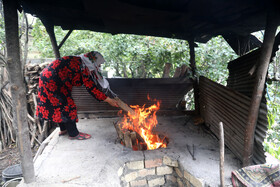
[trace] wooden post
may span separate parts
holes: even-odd
[[[224,134],[223,123],[221,122],[219,123],[220,135],[220,142],[219,140],[220,144],[219,142],[220,148],[220,186],[223,187],[225,186],[224,181]]]
[[[64,43],[68,38],[72,32],[74,30],[72,29],[68,31],[68,32],[61,42],[58,47],[58,50],[61,48]]]
[[[194,49],[195,47],[194,38],[190,38],[192,39],[188,40],[190,51],[190,64],[192,72],[192,75],[194,79],[194,86],[193,84],[194,92],[194,97],[195,107],[195,111],[196,115],[199,115],[200,111],[199,110],[199,96],[198,83],[198,79],[196,74],[196,70],[195,53],[195,49]]]
[[[34,168],[30,144],[29,131],[27,120],[27,112],[26,89],[22,73],[20,57],[18,30],[17,0],[3,0],[5,25],[6,41],[8,55],[8,59],[7,68],[9,73],[9,77],[11,85],[11,89],[13,105],[13,124],[17,132],[18,142],[18,146],[20,154],[21,165],[23,173],[24,180],[27,184],[35,181]]]
[[[255,130],[258,117],[259,109],[260,105],[263,95],[264,87],[267,73],[269,64],[271,57],[275,36],[276,31],[278,24],[273,11],[269,11],[267,18],[267,22],[265,32],[263,44],[261,48],[261,52],[259,60],[257,65],[257,69],[254,89],[253,90],[248,116],[246,124],[246,128],[244,140],[244,150],[243,165],[244,167],[250,165],[252,162],[253,151]]]
[[[60,58],[60,56],[59,47],[58,47],[54,31],[54,25],[49,23],[50,22],[44,21],[46,20],[41,20],[45,27],[48,34],[50,38],[53,49],[55,56],[56,59]]]

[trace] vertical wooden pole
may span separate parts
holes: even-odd
[[[26,183],[29,183],[35,181],[34,168],[30,144],[28,123],[27,122],[27,105],[24,78],[23,80],[22,69],[20,59],[19,41],[18,32],[18,25],[17,4],[17,0],[3,0],[5,25],[6,40],[8,59],[7,68],[9,73],[9,77],[11,86],[12,99],[13,103],[13,125],[17,132],[18,144],[20,154],[21,164],[24,179]]]
[[[261,48],[261,52],[259,60],[257,65],[257,69],[254,89],[253,90],[248,116],[246,124],[246,128],[244,140],[245,140],[244,145],[244,150],[243,165],[244,167],[250,165],[252,162],[253,151],[255,130],[258,117],[259,109],[260,105],[263,95],[264,88],[266,77],[274,43],[276,30],[278,25],[277,19],[275,19],[274,11],[269,11],[267,18],[267,22],[265,32],[263,44]]]
[[[190,38],[192,39],[188,40],[189,45],[190,49],[190,64],[192,72],[192,75],[194,79],[194,85],[193,83],[194,93],[195,110],[196,115],[199,115],[200,111],[199,110],[199,96],[198,83],[198,79],[196,73],[196,69],[195,52],[195,47],[194,38]]]
[[[54,31],[54,25],[47,22],[48,21],[42,20],[41,20],[45,27],[48,34],[50,38],[53,49],[55,56],[56,59],[60,58],[60,56],[59,47],[58,47]]]
[[[224,134],[223,123],[221,122],[219,123],[220,135],[220,139],[219,143],[220,147],[220,186],[223,187],[225,186],[224,179]]]

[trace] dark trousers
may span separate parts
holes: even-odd
[[[77,130],[76,122],[70,121],[69,122],[63,123],[59,123],[60,130],[63,131],[67,130],[68,133],[70,137],[74,137],[78,135],[79,133],[78,128]]]
[[[77,130],[76,122],[70,121],[69,121],[65,123],[58,123],[61,131],[63,131],[67,130],[68,133],[70,137],[74,137],[78,135],[79,133],[78,128]],[[43,119],[39,119],[41,126],[43,126],[44,122],[44,120]]]

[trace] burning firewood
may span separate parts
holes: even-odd
[[[131,115],[135,115],[135,111],[131,108],[125,103],[120,99],[119,98],[115,98],[115,99],[117,102],[119,107],[125,111],[130,113]]]
[[[160,102],[156,102],[158,103],[146,108],[145,109],[145,104],[143,107],[135,106],[131,106],[134,110],[134,114],[128,112],[128,114],[123,117],[121,121],[114,124],[117,132],[119,141],[125,146],[133,149],[134,150],[149,150],[166,147],[167,143],[167,137],[162,137],[158,134],[153,131],[154,128],[157,124],[156,112],[159,110]]]

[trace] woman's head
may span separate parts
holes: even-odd
[[[104,63],[105,61],[104,57],[98,52],[96,51],[93,51],[89,52],[83,55],[87,57],[88,57],[91,62],[95,64],[95,66],[100,67],[100,65]]]

